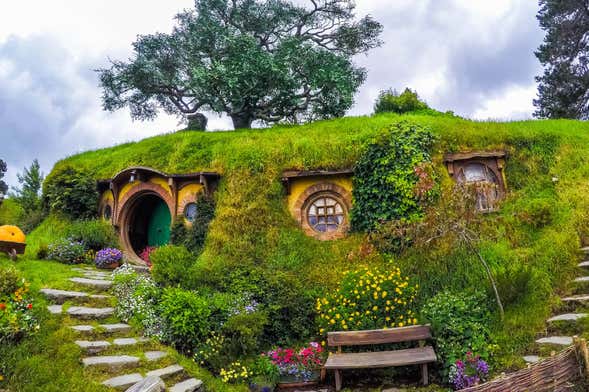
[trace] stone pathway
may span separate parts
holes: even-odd
[[[107,306],[113,301],[113,297],[105,292],[112,287],[112,274],[89,267],[76,267],[71,268],[81,276],[69,279],[78,286],[80,291],[70,291],[47,288],[40,290],[53,304],[48,306],[49,312],[56,316],[65,316],[72,320],[88,322],[70,326],[79,336],[75,342],[83,351],[86,356],[81,358],[81,362],[93,379],[114,390],[128,390],[133,392],[150,391],[161,391],[190,392],[199,391],[203,385],[202,381],[190,377],[182,366],[173,362],[167,352],[147,349],[154,344],[150,339],[140,336],[131,336],[132,328],[128,325],[114,320],[114,307]],[[132,372],[128,370],[139,367],[146,370]]]
[[[559,314],[552,317],[547,320],[548,330],[555,334],[539,338],[536,341],[539,352],[522,357],[526,363],[534,363],[539,362],[542,358],[542,352],[546,353],[553,349],[560,349],[564,346],[568,346],[573,344],[573,334],[567,334],[563,336],[556,334],[560,329],[569,333],[579,327],[577,322],[589,316],[588,313],[576,311],[580,308],[585,308],[589,301],[589,276],[585,276],[589,273],[589,247],[580,248],[587,259],[578,264],[580,275],[574,281],[576,294],[567,297],[561,298],[562,303],[570,312]]]

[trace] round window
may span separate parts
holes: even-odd
[[[329,195],[321,195],[313,200],[310,204],[307,210],[307,220],[310,227],[314,230],[321,233],[331,232],[340,230],[343,226],[345,222],[345,210],[343,205],[336,197]]]
[[[187,221],[191,222],[195,222],[194,221],[197,215],[197,207],[196,203],[192,202],[186,205],[184,209],[184,215]]]
[[[110,220],[112,216],[112,207],[108,204],[104,207],[103,212],[103,218],[106,220]]]

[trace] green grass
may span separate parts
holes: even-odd
[[[141,141],[75,155],[58,162],[55,166],[73,165],[86,168],[98,179],[109,178],[129,166],[141,165],[172,173],[212,170],[223,174],[220,187],[216,194],[217,209],[204,250],[189,273],[195,284],[225,290],[246,290],[249,276],[264,275],[278,276],[297,281],[308,291],[319,293],[332,289],[344,270],[365,263],[382,263],[379,258],[362,259],[354,256],[365,239],[363,234],[353,234],[339,241],[320,242],[305,236],[287,210],[284,191],[279,180],[284,169],[335,169],[352,167],[362,152],[362,147],[383,128],[395,122],[409,120],[428,126],[439,138],[434,150],[434,163],[443,181],[450,181],[442,161],[444,153],[471,150],[505,149],[509,155],[505,171],[509,193],[499,212],[488,215],[487,239],[480,248],[496,276],[504,275],[509,284],[512,274],[506,267],[528,268],[532,271],[526,285],[505,286],[515,299],[506,305],[506,321],[492,320],[494,338],[501,348],[495,361],[498,371],[524,366],[520,356],[533,348],[534,337],[546,327],[544,321],[557,305],[554,297],[572,292],[570,281],[576,274],[575,266],[581,256],[576,252],[584,238],[589,239],[589,123],[569,120],[502,122],[479,122],[444,116],[396,115],[380,115],[369,117],[352,117],[297,126],[279,126],[268,129],[207,133],[186,131],[149,138]],[[429,252],[396,256],[395,262],[420,283],[422,304],[431,295],[443,289],[461,290],[474,288],[488,291],[488,282],[476,259],[461,249],[432,248]],[[27,257],[33,258],[40,246],[49,244],[64,231],[68,221],[52,216],[28,237]],[[43,273],[30,266],[32,279],[43,283]]]

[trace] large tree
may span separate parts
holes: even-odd
[[[536,78],[539,84],[538,89],[538,98],[533,102],[537,109],[534,115],[541,118],[566,118],[589,119],[589,0],[540,0],[540,9],[537,16],[541,27],[546,33],[544,41],[535,53],[544,68],[543,75]]]
[[[41,198],[40,194],[44,176],[40,169],[39,161],[35,158],[34,160],[29,168],[24,168],[22,174],[18,172],[17,177],[20,187],[12,187],[14,194],[14,198],[20,205],[27,214],[41,209]]]
[[[110,112],[128,106],[133,119],[153,119],[159,110],[203,122],[202,111],[225,113],[231,117],[235,128],[249,128],[255,119],[270,123],[287,120],[292,122],[341,116],[352,106],[354,94],[365,79],[366,70],[353,65],[352,56],[365,52],[381,44],[379,37],[383,27],[369,15],[357,20],[354,14],[355,5],[353,0],[309,0],[309,7],[296,5],[287,0],[195,0],[195,9],[184,11],[176,16],[176,25],[170,34],[159,33],[139,36],[133,44],[134,54],[128,61],[113,61],[110,68],[98,70],[103,91],[103,107]]]
[[[1,206],[4,196],[8,189],[8,185],[2,180],[4,177],[5,173],[7,170],[7,166],[4,160],[0,159],[0,204]]]

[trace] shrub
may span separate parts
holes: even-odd
[[[129,265],[124,265],[114,271],[113,291],[115,296],[118,300],[115,310],[117,317],[126,322],[132,321],[142,327],[146,336],[155,337],[159,339],[165,339],[166,333],[166,329],[163,321],[158,312],[158,302],[161,295],[160,290],[150,277],[136,273]]]
[[[15,267],[9,266],[7,267],[0,267],[0,297],[4,296],[8,296],[16,291],[19,287],[21,283],[21,279]]]
[[[118,239],[112,225],[102,220],[83,220],[72,223],[67,229],[64,236],[73,240],[82,242],[87,248],[96,251],[105,248],[114,248],[118,247]]]
[[[402,276],[399,268],[392,267],[387,270],[363,268],[346,273],[340,284],[338,289],[324,297],[316,300],[316,307],[321,335],[325,336],[328,331],[377,329],[407,326],[417,324],[417,320],[413,307],[417,287],[411,284],[408,277]]]
[[[112,248],[106,248],[97,252],[94,258],[94,262],[98,268],[104,268],[109,266],[113,264],[117,264],[121,262],[123,256],[122,252],[118,249]]]
[[[195,351],[194,358],[195,362],[202,366],[203,366],[212,371],[217,373],[227,362],[228,358],[225,352],[226,344],[226,340],[224,336],[217,332],[213,331],[206,339],[203,344],[202,342]]]
[[[215,204],[213,199],[201,194],[196,201],[197,214],[194,221],[187,227],[182,220],[177,221],[172,228],[170,238],[170,242],[175,245],[180,245],[185,247],[191,252],[195,254],[200,253],[204,245],[208,231],[210,222],[214,218],[215,210]]]
[[[18,278],[18,274],[10,268],[2,268],[0,271],[0,337],[0,344],[15,342],[26,335],[34,332],[40,328],[38,323],[32,312],[34,304],[31,298],[29,298],[29,284]]]
[[[195,256],[188,251],[184,246],[173,246],[169,245],[157,248],[150,254],[149,258],[152,265],[152,275],[154,280],[158,283],[167,286],[175,286],[186,282],[188,278],[187,272],[195,261]]]
[[[81,241],[77,241],[65,238],[49,245],[48,250],[48,258],[57,261],[68,264],[76,264],[83,263],[86,259],[86,249],[84,245]]]
[[[229,383],[242,383],[247,382],[252,375],[251,371],[247,368],[246,364],[240,361],[236,361],[229,364],[226,368],[222,368],[219,373],[220,377],[224,382]]]
[[[265,326],[268,322],[268,316],[266,312],[262,311],[253,311],[235,314],[229,317],[223,327],[223,332],[227,340],[228,348],[230,355],[237,357],[250,355],[257,352],[261,342]]]
[[[353,188],[354,205],[351,211],[351,222],[353,230],[372,230],[385,221],[406,219],[410,220],[421,214],[421,204],[430,200],[437,194],[434,174],[430,164],[430,150],[435,140],[433,134],[427,129],[421,126],[407,122],[400,122],[385,130],[365,148],[354,169]]]
[[[96,215],[98,202],[98,195],[95,179],[85,170],[71,166],[63,166],[55,169],[43,184],[43,203],[47,209],[53,212],[59,212],[64,214],[72,219],[85,219],[90,218]]]
[[[206,297],[198,294],[198,293],[177,288],[166,288],[163,292],[160,307],[162,316],[169,331],[169,342],[174,344],[179,350],[187,351],[195,347],[201,341],[205,340],[211,330],[211,326],[209,319],[212,312]]]
[[[490,340],[489,322],[491,317],[487,298],[481,293],[470,294],[463,292],[459,293],[441,292],[428,301],[422,310],[422,316],[431,324],[437,356],[442,368],[442,376],[447,379],[451,366],[461,359],[465,357],[468,352],[474,352],[480,355],[483,359],[488,360],[495,348]]]
[[[400,114],[415,111],[430,109],[424,101],[420,100],[418,94],[407,87],[400,95],[396,90],[390,89],[381,91],[375,103],[374,108],[375,113],[393,112]]]

